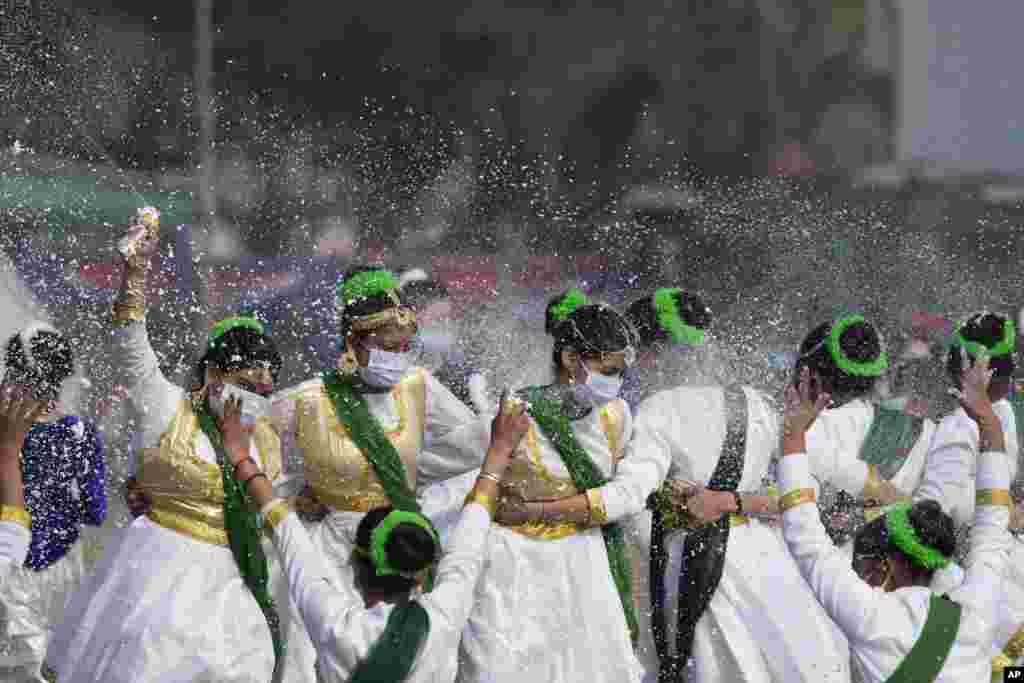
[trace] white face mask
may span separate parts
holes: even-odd
[[[224,384],[219,396],[210,395],[209,400],[209,406],[214,415],[219,418],[223,418],[225,403],[232,398],[240,398],[242,403],[241,421],[243,425],[252,425],[260,418],[270,416],[270,400],[233,384]]]
[[[364,381],[371,385],[381,387],[391,387],[398,383],[406,373],[409,367],[408,354],[389,352],[378,349],[370,349],[368,365],[359,369],[359,373]]]
[[[582,365],[588,377],[583,384],[577,385],[580,397],[590,401],[596,405],[602,405],[618,397],[622,387],[623,380],[621,376],[615,377],[608,376],[591,370]]]

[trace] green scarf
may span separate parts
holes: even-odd
[[[415,493],[408,484],[405,467],[395,447],[387,437],[378,420],[371,414],[364,398],[355,391],[351,382],[335,369],[323,373],[324,385],[334,407],[337,418],[353,442],[372,465],[393,507],[400,510],[421,512]],[[372,683],[380,681],[403,681],[407,677],[430,630],[429,615],[418,602],[412,600],[393,608],[384,632],[372,646],[367,657],[360,663],[350,679],[350,683]]]
[[[577,490],[582,493],[590,489],[602,486],[607,482],[576,438],[568,418],[563,415],[560,404],[544,396],[542,388],[529,388],[522,392],[530,405],[529,413],[545,436],[549,439],[559,454]],[[624,532],[619,524],[611,523],[602,527],[611,575],[617,588],[632,640],[636,642],[638,634],[638,623],[632,599],[632,569],[627,556]]]
[[[246,486],[234,478],[235,467],[226,453],[221,432],[217,423],[204,404],[195,408],[200,426],[213,447],[221,467],[224,492],[224,522],[232,552],[242,577],[263,612],[271,633],[275,657],[274,679],[276,679],[284,658],[284,645],[277,611],[268,589],[269,575],[267,562],[261,543],[261,522],[259,513],[252,511],[252,502],[246,491]]]

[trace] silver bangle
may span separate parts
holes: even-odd
[[[489,472],[481,471],[478,478],[490,480],[499,485],[502,483],[501,478]]]

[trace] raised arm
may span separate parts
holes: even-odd
[[[991,376],[986,358],[979,358],[971,369],[965,372],[961,382],[960,401],[966,412],[978,426],[978,466],[976,503],[973,526],[970,537],[970,550],[966,563],[966,579],[956,596],[957,600],[970,605],[982,615],[991,632],[984,642],[992,642],[997,624],[998,604],[1002,594],[1000,589],[1007,567],[1012,539],[1007,529],[1012,503],[1009,490],[1010,480],[1010,463],[1006,453],[1005,437],[1002,424],[992,407],[988,394],[988,384]]]
[[[145,448],[154,446],[173,417],[183,392],[165,378],[160,369],[157,357],[151,346],[146,327],[146,282],[151,263],[159,243],[158,225],[133,225],[117,247],[123,261],[121,287],[113,308],[114,351],[117,356],[116,365],[121,374],[121,383],[128,387],[128,398],[138,415],[138,445]]]
[[[783,454],[779,470],[781,496],[780,505],[785,540],[802,574],[821,605],[851,641],[866,639],[874,627],[873,618],[887,599],[886,594],[873,589],[853,571],[849,557],[833,544],[820,520],[804,435],[807,429],[827,403],[828,397],[823,395],[812,398],[809,372],[805,369],[800,388],[791,387],[787,389],[786,414],[783,438]]]

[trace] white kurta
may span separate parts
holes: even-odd
[[[459,682],[586,681],[590,683],[627,683],[640,680],[643,672],[633,650],[621,602],[610,571],[602,531],[593,527],[566,537],[548,540],[526,536],[501,526],[493,528],[488,540],[484,570],[475,595],[473,611],[461,641]],[[575,436],[609,483],[598,489],[611,522],[642,511],[647,497],[665,475],[655,460],[627,457],[615,465],[608,438],[600,423],[599,410],[571,423]],[[536,430],[538,459],[546,472],[562,481],[571,478],[559,454],[531,420],[531,428]],[[623,439],[628,439],[631,429],[628,407],[623,404]]]
[[[323,683],[343,683],[349,679],[358,663],[364,659],[384,631],[393,606],[381,602],[368,610],[352,583],[337,583],[337,573],[329,568],[315,547],[296,515],[292,512],[275,527],[274,538],[285,566],[293,599],[310,633],[319,656],[319,669]],[[472,606],[473,590],[478,580],[483,562],[483,552],[490,525],[490,518],[486,510],[477,503],[466,507],[440,562],[433,590],[416,598],[429,615],[430,630],[408,678],[408,683],[444,683],[454,680],[459,639]]]
[[[915,643],[927,619],[931,590],[926,587],[908,587],[889,592],[871,587],[856,575],[847,556],[834,546],[821,523],[816,504],[800,504],[783,513],[784,534],[788,545],[811,589],[848,638],[851,652],[865,683],[882,683],[894,672]],[[960,626],[955,643],[935,683],[958,683],[989,680],[991,648],[1000,585],[1006,566],[1010,536],[1007,530],[1008,508],[1001,506],[984,506],[977,509],[965,582],[949,596],[963,607]],[[783,457],[780,469],[780,490],[786,492],[813,487],[808,459],[803,453]],[[985,453],[980,458],[979,476],[984,488],[1007,489],[1009,484],[1009,461],[1004,453]]]
[[[793,683],[844,682],[849,680],[848,652],[842,636],[814,598],[788,553],[778,530],[752,518],[748,523],[731,527],[721,581],[697,627],[688,671],[690,680],[704,683],[727,681]],[[655,394],[640,405],[628,459],[642,452],[670,463],[668,478],[707,485],[717,464],[727,432],[724,393],[721,387],[680,387]],[[744,386],[748,407],[746,449],[739,491],[757,492],[768,469],[779,440],[778,417],[770,404],[759,392]],[[666,608],[669,647],[674,651],[679,577],[686,531],[677,531],[667,537],[668,565],[665,578]]]
[[[416,488],[419,493],[434,484],[479,468],[486,453],[489,437],[487,423],[476,415],[428,372],[422,371],[426,380],[423,447],[416,458]],[[335,584],[350,584],[353,579],[350,557],[358,526],[365,513],[331,509],[324,519],[309,526],[309,535],[314,546],[333,575]],[[273,400],[274,421],[278,425],[283,449],[285,487],[290,494],[300,491],[304,483],[303,451],[296,441],[296,419],[295,398],[323,385],[321,379],[314,379],[277,393]],[[297,622],[295,609],[281,616],[288,638],[287,668],[283,680],[287,683],[311,682],[315,680],[314,665],[316,654],[306,631]],[[386,432],[395,428],[400,419],[395,397],[390,391],[364,394],[368,409]],[[287,588],[281,575],[275,586],[275,596],[282,596]]]
[[[860,497],[868,480],[868,464],[860,459],[861,449],[868,435],[874,418],[875,410],[871,403],[864,399],[855,399],[837,408],[824,410],[806,434],[807,454],[812,475],[816,478],[815,489],[821,482],[826,482],[856,497]],[[898,472],[889,480],[899,489],[909,495],[919,486],[925,468],[928,450],[937,426],[933,421],[925,419],[921,433]]]
[[[219,683],[268,681],[274,668],[274,657],[270,633],[263,614],[242,578],[229,547],[203,542],[156,524],[143,515],[114,536],[112,545],[69,605],[62,625],[57,628],[47,656],[47,665],[58,673],[60,682],[157,683],[184,681]],[[165,379],[149,342],[145,323],[133,323],[114,332],[123,375],[137,418],[132,450],[155,448],[176,414],[185,391]],[[206,463],[217,464],[216,454],[205,433],[195,434],[194,453]],[[263,467],[254,443],[250,456]]]

